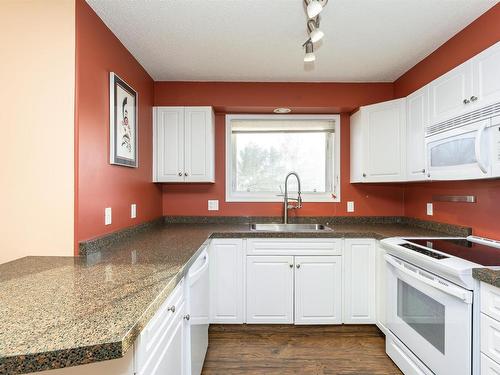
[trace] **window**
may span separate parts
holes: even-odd
[[[300,175],[302,195],[304,202],[340,201],[339,181],[340,157],[340,115],[226,115],[226,201],[241,202],[280,202],[283,198],[278,195],[283,193],[285,175],[292,170]],[[297,182],[292,176],[289,180],[289,191],[293,194],[297,192]]]

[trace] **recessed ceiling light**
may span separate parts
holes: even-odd
[[[273,110],[273,112],[279,114],[284,114],[292,112],[290,108],[279,107],[281,108],[277,108]]]

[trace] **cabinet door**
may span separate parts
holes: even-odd
[[[294,261],[292,256],[247,256],[247,287],[246,320],[247,324],[254,323],[276,323],[289,324],[293,322],[293,299]]]
[[[184,182],[184,107],[156,107],[154,110],[154,169],[153,174],[154,178],[154,182]]]
[[[375,312],[376,308],[375,293],[375,240],[371,239],[346,239],[344,251],[344,268],[343,272],[344,278],[344,323],[357,324],[372,324],[376,322]]]
[[[407,140],[406,144],[407,162],[407,180],[412,181],[422,180],[426,179],[426,169],[425,146],[424,140],[425,134],[425,129],[428,124],[428,85],[424,87],[408,96],[407,99],[407,117],[406,128]]]
[[[296,256],[295,261],[295,324],[342,324],[342,311],[341,307],[342,299],[342,281],[341,274],[342,264],[340,256]]]
[[[365,140],[364,146],[367,151],[364,155],[364,159],[366,182],[403,181],[406,177],[405,148],[406,144],[405,133],[405,126],[406,98],[402,98],[365,107],[361,111],[366,111],[363,122],[363,135]]]
[[[185,171],[185,182],[214,182],[214,122],[213,113],[211,107],[185,107]]]
[[[376,252],[376,324],[385,334],[387,331],[386,307],[387,301],[386,294],[386,263],[384,257],[386,253],[385,249],[377,243]]]
[[[466,62],[433,81],[429,85],[429,95],[430,125],[434,125],[460,115],[472,109],[470,103],[464,102],[464,100],[470,100],[472,88],[472,66],[470,62]]]
[[[171,324],[162,334],[162,339],[155,349],[153,354],[143,366],[136,369],[138,375],[153,375],[176,374],[182,375],[186,374],[186,367],[188,358],[186,350],[187,346],[186,333],[187,322],[184,318],[185,312],[185,304],[183,303],[178,308]]]
[[[500,41],[494,45],[476,56],[472,59],[473,73],[473,86],[472,95],[478,99],[473,98],[472,105],[475,107],[481,107],[500,102]]]
[[[214,239],[211,243],[209,251],[210,317],[210,323],[240,324],[244,323],[244,266],[243,243],[242,239]]]

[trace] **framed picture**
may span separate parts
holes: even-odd
[[[136,91],[113,72],[110,72],[110,163],[112,164],[130,167],[138,167],[138,103],[138,95]]]

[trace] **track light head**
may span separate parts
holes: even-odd
[[[314,62],[316,58],[314,52],[314,48],[313,44],[311,40],[309,40],[305,43],[305,47],[306,53],[304,57],[304,62]]]
[[[315,18],[323,9],[323,7],[319,0],[312,0],[308,3],[307,8],[307,14],[310,19]]]
[[[317,16],[316,19],[312,19],[307,22],[307,26],[309,31],[311,41],[314,43],[318,42],[320,40],[324,37],[324,32],[319,29],[319,16]]]

